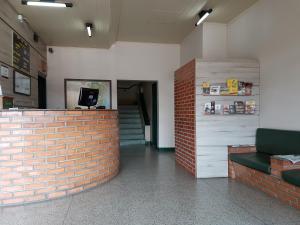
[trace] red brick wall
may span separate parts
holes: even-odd
[[[195,96],[196,92],[195,83],[195,59],[175,72],[175,134],[176,162],[182,166],[188,171],[195,176],[196,166],[196,138],[195,123],[196,125],[195,116]]]
[[[7,111],[0,112],[0,205],[20,204],[45,200],[52,199],[80,192],[93,187],[110,179],[118,173],[119,167],[119,139],[118,116],[116,111],[88,111],[81,110],[77,111]]]

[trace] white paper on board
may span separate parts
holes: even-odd
[[[1,65],[0,74],[2,77],[8,78],[9,74],[9,70],[8,67],[4,66]]]

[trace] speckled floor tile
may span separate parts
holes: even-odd
[[[114,179],[89,191],[70,197],[48,202],[0,209],[0,225],[300,225],[300,216],[299,212],[271,198],[256,190],[236,182],[232,182],[227,179],[196,179],[174,163],[174,153],[159,153],[149,147],[141,146],[130,146],[122,149],[121,156],[122,164],[120,174]]]
[[[47,202],[38,203],[21,206],[14,207],[2,208],[0,212],[0,225],[62,225],[65,218],[72,199],[71,197],[67,197],[69,198],[64,198]]]
[[[204,181],[218,192],[223,198],[227,198],[228,200],[233,202],[243,208],[250,213],[262,219],[265,223],[269,224],[276,223],[282,224],[291,222],[295,225],[300,225],[294,222],[300,221],[300,214],[299,210],[297,210],[277,200],[254,188],[248,186],[244,184],[234,181],[226,179],[208,179]]]

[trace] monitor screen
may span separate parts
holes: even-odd
[[[90,108],[90,106],[95,106],[97,103],[98,99],[99,91],[98,89],[82,88],[81,87],[80,91],[78,103],[78,105],[83,106],[88,106],[86,107]]]

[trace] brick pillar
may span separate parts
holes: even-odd
[[[175,72],[175,134],[176,162],[183,167],[188,171],[195,176],[196,166],[196,136],[195,129],[196,131],[195,108],[195,96],[196,92],[195,81],[195,59]]]

